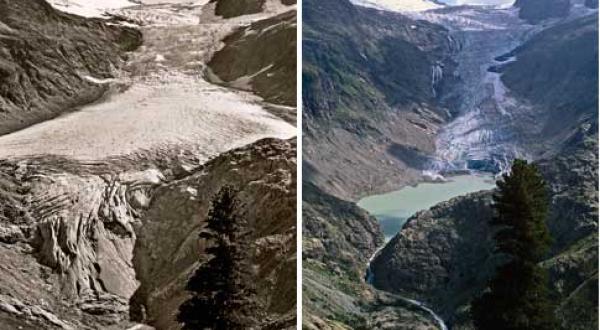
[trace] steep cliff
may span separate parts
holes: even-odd
[[[563,143],[584,123],[592,124],[597,123],[598,49],[598,20],[597,13],[554,25],[536,34],[506,56],[514,56],[514,60],[500,67],[501,79],[515,97],[526,101],[532,107],[527,111],[536,117],[538,127],[525,143],[536,157],[544,156],[549,157],[553,150],[560,150]]]
[[[269,102],[291,106],[296,106],[296,23],[296,10],[291,10],[277,16],[262,20],[240,29],[223,40],[225,46],[215,54],[208,64],[212,74],[216,75],[216,81],[231,87],[255,92]],[[295,113],[290,118],[295,124]]]

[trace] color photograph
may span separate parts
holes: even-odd
[[[598,329],[598,0],[304,0],[302,36],[302,193],[303,329],[452,329],[505,330]]]

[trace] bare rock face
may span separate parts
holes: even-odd
[[[493,258],[493,242],[489,222],[492,216],[491,205],[491,194],[484,192],[455,198],[437,205],[429,210],[423,211],[409,219],[399,234],[392,239],[370,265],[374,275],[374,286],[381,290],[399,293],[415,299],[427,298],[427,302],[436,307],[436,311],[443,315],[446,310],[453,311],[457,304],[463,303],[462,299],[482,289],[482,285],[493,272],[496,263]]]
[[[273,329],[285,329],[295,324],[295,304],[296,226],[295,141],[266,139],[246,147],[226,153],[193,171],[173,175],[170,169],[143,162],[111,161],[95,164],[88,164],[54,158],[42,158],[0,162],[0,263],[0,316],[25,328],[105,329],[122,329],[135,325],[131,318],[151,324],[158,329],[179,329],[174,317],[179,305],[186,297],[185,284],[202,257],[203,243],[198,240],[198,230],[205,218],[212,197],[224,183],[239,187],[246,215],[254,227],[258,292],[270,316],[265,322]]]
[[[227,18],[239,16],[244,15],[253,14],[262,12],[264,6],[267,0],[211,0],[216,3],[215,13],[220,16]]]
[[[546,19],[560,17],[564,17],[568,15],[571,7],[571,0],[517,0],[514,5],[519,8],[519,17],[528,21],[534,24],[538,23]]]
[[[240,189],[239,196],[243,204],[243,211],[254,230],[257,274],[256,281],[261,301],[269,313],[270,322],[282,323],[289,327],[295,324],[295,318],[289,318],[295,314],[296,260],[296,179],[295,142],[267,139],[223,155],[204,165],[193,174],[183,179],[161,186],[153,192],[153,200],[136,230],[138,234],[133,261],[137,276],[141,285],[132,299],[132,315],[161,329],[178,329],[175,319],[178,306],[188,297],[183,288],[201,259],[204,243],[198,240],[198,234],[207,215],[212,198],[223,185],[231,185]]]
[[[223,40],[225,46],[217,52],[208,64],[213,74],[217,76],[218,81],[234,88],[251,91],[262,97],[268,102],[290,106],[296,106],[296,26],[297,22],[296,11],[292,10],[268,19],[262,20],[240,29]],[[295,122],[295,115],[292,120]]]
[[[0,134],[5,134],[54,117],[75,107],[95,101],[107,91],[107,86],[86,80],[86,76],[98,79],[111,78],[117,68],[121,66],[126,52],[135,49],[141,42],[141,33],[134,29],[111,25],[99,19],[90,20],[56,11],[43,0],[25,0],[21,1],[1,0],[0,8]]]

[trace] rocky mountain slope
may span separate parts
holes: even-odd
[[[554,25],[533,36],[506,56],[514,56],[515,60],[500,67],[501,78],[504,83],[516,97],[525,100],[532,105],[531,113],[535,114],[539,126],[535,135],[529,137],[527,149],[538,156],[544,152],[547,158],[552,150],[560,150],[565,140],[585,122],[591,123],[597,122],[598,50],[597,36],[598,32],[598,18],[596,13],[585,16]]]
[[[54,117],[80,106],[97,100],[108,90],[108,86],[89,81],[86,77],[113,78],[117,68],[122,67],[126,58],[126,52],[133,50],[140,45],[142,37],[138,30],[121,26],[111,25],[100,19],[86,19],[54,10],[49,4],[42,0],[30,0],[18,1],[2,0],[0,4],[0,101],[0,134],[5,134]]]
[[[313,184],[305,182],[303,186],[303,244],[302,248],[303,268],[303,327],[311,330],[322,329],[436,329],[435,323],[427,313],[398,297],[374,290],[363,281],[365,267],[374,251],[383,243],[383,235],[375,219],[351,202],[345,201],[325,193]]]
[[[305,52],[303,67],[303,126],[305,176],[330,193],[349,198],[377,190],[389,189],[401,183],[413,182],[420,174],[424,160],[435,150],[434,137],[440,125],[449,118],[447,112],[435,104],[436,97],[451,80],[438,75],[440,67],[445,66],[449,69],[454,65],[449,56],[457,45],[444,28],[421,20],[413,20],[398,14],[354,6],[345,0],[304,1],[304,15],[303,48]]]
[[[598,8],[598,0],[517,0],[514,5],[519,11],[519,17],[532,24],[539,24],[549,19],[565,18],[574,12],[581,11],[583,8],[594,9]]]
[[[276,7],[296,5],[297,0],[210,0],[211,3],[215,3],[215,14],[227,18],[236,17],[238,16],[255,14],[271,10]]]
[[[208,64],[212,74],[217,75],[214,80],[219,83],[225,83],[227,86],[244,90],[252,91],[264,98],[268,102],[296,107],[296,11],[293,9],[287,12],[268,19],[262,20],[240,29],[223,40],[225,46],[215,54]],[[289,117],[295,124],[295,112]]]

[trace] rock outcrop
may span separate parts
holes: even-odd
[[[426,299],[427,303],[435,307],[436,312],[447,318],[456,308],[464,303],[464,299],[480,292],[498,262],[492,258],[493,246],[492,234],[489,224],[492,215],[490,193],[481,192],[443,202],[428,210],[418,213],[406,223],[399,234],[394,237],[371,263],[371,269],[374,274],[373,284],[376,288],[390,292],[395,292],[414,299]]]
[[[597,120],[598,56],[598,21],[597,12],[589,15],[556,24],[534,35],[524,43],[508,54],[516,59],[501,67],[501,80],[516,98],[526,101],[532,107],[526,112],[534,115],[537,122],[535,132],[523,142],[535,158],[549,158],[554,153],[561,150],[563,144],[584,122],[592,123]]]
[[[519,8],[519,17],[531,23],[535,24],[550,18],[558,18],[565,17],[569,14],[571,6],[571,0],[517,0],[514,6]]]
[[[253,14],[262,12],[262,11],[267,0],[213,0],[210,2],[216,2],[216,7],[215,13],[220,16],[227,18],[239,16],[244,15]]]
[[[217,83],[223,83],[230,87],[251,91],[264,98],[268,102],[296,107],[296,26],[297,22],[296,11],[293,9],[287,12],[274,17],[262,20],[240,29],[223,40],[225,46],[215,53],[208,65]],[[290,118],[295,124],[295,113],[291,113]]]

